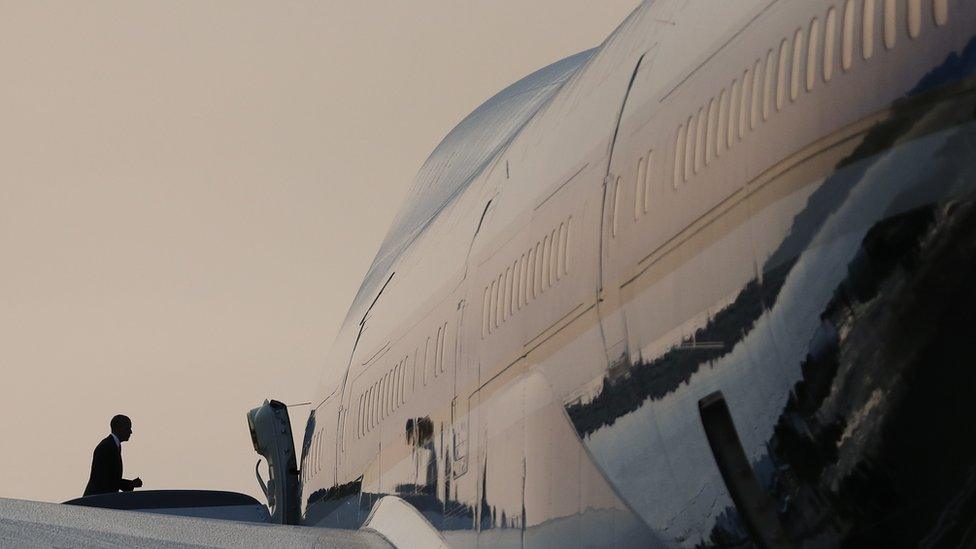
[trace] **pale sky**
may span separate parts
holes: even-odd
[[[310,400],[328,349],[351,300],[419,166],[444,135],[483,100],[536,69],[600,43],[637,4],[638,0],[427,0],[364,2],[141,1],[55,2],[0,0],[0,367],[4,374],[0,413],[0,497],[60,501],[80,496],[88,479],[92,448],[108,433],[108,420],[117,412],[133,419],[134,436],[123,448],[126,477],[141,476],[147,489],[191,488],[233,490],[259,496],[244,413],[270,396],[291,404]],[[299,440],[309,408],[291,409]]]

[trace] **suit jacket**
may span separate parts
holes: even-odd
[[[110,435],[97,444],[93,454],[90,477],[83,496],[134,490],[133,481],[122,478],[123,468],[120,446],[115,443],[114,438]]]

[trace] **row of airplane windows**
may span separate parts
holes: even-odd
[[[301,465],[301,473],[304,480],[312,477],[318,474],[320,469],[320,465],[318,457],[320,455],[321,437],[322,431],[320,430],[313,435],[308,452],[307,463]]]
[[[832,6],[826,11],[822,36],[820,18],[813,18],[806,30],[802,27],[796,30],[792,39],[782,39],[777,52],[772,49],[726,88],[678,128],[675,140],[673,183],[675,188],[698,173],[762,122],[785,107],[787,96],[791,102],[798,100],[802,85],[808,93],[814,88],[819,75],[826,84],[833,78],[837,37],[837,9]],[[486,337],[513,315],[569,273],[570,217],[519,257],[484,290],[482,336]],[[845,0],[840,35],[841,69],[847,73],[853,66],[857,20],[860,15],[861,30],[860,53],[866,61],[874,56],[876,2],[883,2],[882,41],[888,51],[896,46],[899,34],[898,13],[904,12],[905,32],[913,40],[920,36],[923,18],[923,0]],[[408,357],[404,357],[381,379],[359,396],[357,438],[364,436],[405,403],[405,378]],[[423,384],[444,372],[444,344],[447,323],[439,327],[435,338],[427,338],[423,354]],[[655,151],[650,150],[638,160],[634,210],[635,220],[648,212],[651,204],[650,175]],[[948,0],[931,0],[931,17],[936,26],[947,25],[949,17]],[[310,443],[311,476],[319,473],[322,435],[319,430]],[[612,235],[616,237],[621,199],[621,180],[617,177]],[[822,51],[822,63],[818,72],[818,56]],[[420,354],[419,348],[414,357],[415,366]],[[805,57],[805,71],[800,66]]]
[[[806,28],[797,28],[791,40],[785,37],[777,49],[771,49],[751,67],[745,69],[741,77],[734,79],[728,89],[724,89],[677,128],[675,139],[673,177],[674,188],[687,181],[745,136],[747,131],[756,129],[760,122],[768,120],[772,113],[783,109],[788,96],[790,102],[797,101],[802,87],[808,92],[814,88],[819,75],[825,84],[830,82],[834,74],[835,50],[837,39],[837,9],[832,6],[827,10],[821,34],[821,20],[815,16]],[[864,60],[872,59],[875,51],[877,2],[882,2],[882,42],[889,51],[897,45],[899,33],[899,12],[904,14],[904,29],[910,39],[917,39],[921,33],[923,14],[922,0],[848,0],[844,3],[840,35],[840,58],[842,71],[847,72],[853,67],[856,43],[855,32],[860,17],[861,36],[860,53]],[[638,194],[635,206],[635,218],[648,209],[647,181],[652,154],[649,153],[638,162]],[[944,26],[949,19],[948,0],[930,0],[932,17],[936,26]],[[800,63],[805,60],[805,69]],[[818,70],[822,52],[822,62]]]
[[[379,425],[381,421],[396,412],[406,401],[406,392],[409,387],[407,367],[410,358],[409,354],[400,360],[380,379],[360,394],[358,401],[357,439],[363,437]],[[438,327],[436,336],[427,338],[422,354],[419,348],[415,351],[413,358],[414,371],[420,359],[423,367],[422,381],[425,386],[432,380],[445,372],[444,350],[447,333],[447,322]]]
[[[482,338],[486,337],[502,325],[512,316],[558,282],[564,276],[569,274],[569,256],[572,219],[571,215],[566,221],[562,222],[541,240],[537,242],[518,258],[485,288],[483,297]]]

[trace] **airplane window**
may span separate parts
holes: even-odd
[[[561,239],[562,241],[561,231],[562,225],[552,230],[553,239],[552,237],[552,253],[550,273],[551,284],[554,285],[561,279],[560,272]]]
[[[791,101],[796,101],[800,88],[801,66],[801,62],[803,58],[803,50],[804,42],[803,29],[797,29],[794,36],[794,40],[791,78],[790,89],[790,97]]]
[[[395,373],[395,368],[389,372],[388,371],[385,392],[385,411],[384,416],[387,417],[392,413],[394,397]]]
[[[875,0],[864,0],[863,6],[862,49],[862,54],[864,59],[869,59],[873,56],[874,48],[874,30],[875,4]]]
[[[682,174],[684,163],[685,137],[685,132],[686,130],[684,125],[679,125],[675,140],[674,155],[673,188],[677,189],[680,182],[683,178]]]
[[[527,254],[527,267],[525,275],[526,279],[526,296],[527,302],[533,300],[535,296],[533,282],[533,275],[535,267],[535,258],[534,247],[530,247]]]
[[[373,414],[372,410],[373,392],[373,388],[372,386],[367,390],[366,411],[366,424],[365,431],[366,433],[370,432],[373,426]]]
[[[442,374],[445,368],[444,363],[444,351],[446,336],[447,326],[446,322],[443,326],[442,334],[440,342],[439,352],[438,356],[439,360],[439,370]]]
[[[508,316],[510,313],[508,305],[512,299],[512,267],[505,267],[505,283],[504,290],[502,294],[502,322],[508,320]]]
[[[365,393],[360,395],[359,408],[359,418],[358,422],[359,426],[359,439],[365,434],[365,397]]]
[[[488,311],[489,303],[490,287],[486,286],[484,293],[483,300],[482,330],[482,338],[485,338],[487,335],[487,330],[489,315]]]
[[[431,360],[430,337],[426,337],[424,357],[422,366],[423,368],[423,374],[422,378],[423,384],[425,387],[427,383],[427,373],[428,368],[427,363]]]
[[[397,386],[396,387],[397,397],[396,399],[398,407],[404,403],[404,385],[406,366],[407,360],[409,359],[409,355],[403,358],[398,366]]]
[[[775,72],[775,56],[773,50],[769,50],[767,53],[764,74],[762,114],[763,121],[768,120],[771,110],[772,101],[773,79]]]
[[[416,378],[417,364],[419,357],[419,345],[414,352],[413,359],[411,367],[411,376],[410,380],[409,388],[411,392],[415,392],[416,388]]]
[[[547,284],[550,259],[550,251],[551,243],[548,233],[544,238],[543,242],[542,253],[540,264],[540,269],[538,274],[539,280],[539,285],[542,291],[548,290]],[[619,176],[616,183],[619,188]],[[615,215],[613,221],[615,224],[616,217]],[[614,209],[616,210],[616,204]]]
[[[371,387],[370,394],[370,429],[374,428],[378,422],[378,416],[377,412],[378,404],[378,382]]]
[[[885,48],[889,50],[893,48],[896,44],[897,34],[897,0],[884,0],[884,40]]]
[[[318,460],[317,458],[318,450],[319,434],[317,431],[313,436],[312,459],[312,473],[313,475],[317,474],[318,470]]]
[[[823,66],[823,78],[825,82],[829,82],[832,77],[834,61],[834,55],[836,32],[836,8],[830,7],[827,13],[825,25],[824,47]]]
[[[401,404],[405,404],[408,385],[407,386],[406,379],[407,365],[410,358],[408,355],[404,360],[401,370],[401,386],[400,390],[401,398]]]
[[[499,311],[498,315],[500,324],[503,324],[507,320],[508,314],[507,301],[510,294],[510,276],[509,269],[506,267],[506,271],[502,273],[501,278],[499,294]]]
[[[515,311],[515,296],[517,293],[517,263],[513,263],[511,266],[507,267],[506,275],[507,279],[507,284],[506,288],[507,292],[506,299],[504,306],[505,312],[507,317],[513,316]]]
[[[391,413],[398,409],[400,402],[400,391],[401,373],[400,375],[401,364],[398,362],[393,371]]]
[[[816,79],[817,74],[816,67],[817,55],[819,52],[819,20],[815,18],[810,22],[806,66],[806,90],[809,91],[813,89]]]
[[[443,357],[442,355],[443,341],[444,336],[442,327],[438,327],[437,337],[435,341],[435,351],[431,371],[431,378],[436,377],[440,366],[440,363]]]
[[[646,167],[646,157],[641,157],[638,161],[635,185],[634,218],[635,220],[639,219],[642,212],[643,196],[644,189],[643,184]]]
[[[750,115],[751,97],[752,91],[751,87],[752,79],[752,73],[751,69],[746,69],[742,78],[742,86],[741,99],[739,111],[738,132],[739,140],[743,139],[748,128]]]
[[[519,308],[527,305],[529,301],[529,289],[527,286],[527,273],[529,269],[529,252],[524,252],[520,258],[520,290],[519,297],[520,303]]]
[[[406,359],[404,357],[398,365],[396,369],[395,398],[395,408],[398,408],[402,403],[403,374],[405,367],[405,363]]]
[[[518,278],[517,275],[518,265],[517,261],[512,265],[509,286],[509,297],[507,301],[509,316],[513,315],[516,309],[515,305],[518,289],[517,282]]]
[[[739,97],[740,93],[739,84],[738,80],[733,80],[731,87],[730,98],[730,106],[728,128],[728,132],[726,138],[726,145],[730,150],[734,143],[734,139],[736,131],[736,122],[738,118],[738,110],[740,99]]]
[[[550,267],[548,273],[549,287],[554,286],[558,278],[556,272],[558,269],[558,247],[559,239],[557,229],[554,228],[551,233],[550,242],[551,242],[550,261]],[[623,189],[621,187],[621,194]]]
[[[847,0],[844,12],[842,43],[842,67],[844,71],[848,71],[851,67],[853,62],[853,57],[855,20],[855,9],[854,0]]]
[[[948,0],[933,0],[933,12],[934,20],[937,26],[943,26],[947,24],[948,20]]]
[[[384,419],[387,415],[389,399],[389,372],[387,372],[381,380],[379,393],[380,399],[379,405],[380,419]]]
[[[516,275],[518,280],[517,283],[519,290],[516,297],[517,303],[517,309],[520,310],[526,303],[525,273],[527,265],[527,258],[524,252],[517,260],[518,267]]]
[[[363,411],[363,436],[366,436],[370,429],[370,415],[369,411],[370,397],[370,389],[367,389],[364,394]]]
[[[724,88],[720,93],[719,105],[718,122],[715,150],[716,152],[716,157],[720,157],[724,146],[727,131],[728,111],[728,96],[726,91]]]
[[[565,226],[565,224],[561,223],[559,229],[559,246],[558,263],[557,278],[562,278],[566,271],[566,248],[568,235]]]
[[[762,93],[762,59],[756,61],[753,70],[751,111],[750,116],[750,128],[754,130],[758,126],[760,114]]]
[[[908,7],[907,20],[909,36],[914,39],[919,36],[921,28],[921,10],[922,12],[921,0],[908,0]]]
[[[534,297],[540,296],[542,292],[541,283],[541,274],[543,266],[543,255],[542,257],[543,248],[542,241],[536,243],[534,256],[535,262],[534,268],[532,273],[533,279],[533,293]]]
[[[649,211],[651,198],[651,169],[654,165],[653,161],[654,157],[654,150],[649,150],[646,156],[647,161],[646,162],[645,176],[642,184],[644,187],[644,198],[643,209],[645,213]],[[567,223],[567,258],[569,253],[568,235],[571,217]],[[567,274],[569,260],[567,259]]]
[[[718,111],[718,107],[715,98],[712,98],[709,103],[707,114],[707,124],[705,142],[706,140],[705,153],[705,165],[707,166],[715,157],[715,140]],[[646,161],[645,163],[645,172],[644,177],[638,176],[638,184],[643,187],[646,183]],[[646,211],[646,205],[642,208]]]
[[[396,404],[398,379],[398,369],[399,365],[397,363],[390,372],[388,387],[388,393],[387,416],[391,416],[396,408]]]
[[[513,293],[512,302],[513,314],[521,309],[520,288],[521,282],[522,258],[520,257],[515,260],[513,268]]]
[[[495,328],[500,328],[503,322],[502,305],[504,301],[504,286],[505,282],[504,277],[504,273],[499,275],[497,282],[497,287],[494,306],[495,310],[495,323],[494,321]]]
[[[497,326],[495,317],[496,311],[495,301],[497,297],[497,284],[495,280],[492,279],[489,300],[490,298],[489,309],[489,317],[488,334],[492,333]],[[425,361],[427,354],[425,349]]]
[[[570,216],[567,221],[566,230],[565,258],[565,274],[569,274],[569,266],[571,262],[570,256],[572,247],[571,236],[572,217]],[[645,195],[646,198],[646,192]]]
[[[376,407],[378,424],[385,416],[385,389],[387,374],[385,374],[380,379],[377,385],[377,392]]]
[[[789,60],[789,41],[784,39],[781,43],[779,54],[777,79],[776,106],[777,111],[781,110],[784,105],[786,95],[787,77],[787,67]]]
[[[621,216],[617,215],[620,213],[620,195],[623,194],[623,189],[620,183],[620,176],[617,176],[617,180],[613,187],[613,216],[610,227],[610,236],[617,236],[617,219]],[[550,255],[546,249],[546,256]],[[547,265],[548,266],[548,257],[546,257]]]
[[[706,120],[704,108],[699,108],[696,125],[696,136],[695,149],[694,170],[696,174],[701,170],[704,163],[704,157],[705,149],[704,144]]]
[[[429,375],[432,380],[435,376],[439,365],[441,341],[443,336],[441,327],[439,326],[434,342],[434,346],[432,350],[432,359],[430,365],[430,371]]]
[[[683,180],[687,182],[693,174],[694,167],[695,153],[694,148],[696,136],[695,118],[693,116],[688,118],[686,125],[688,129],[687,130],[685,144],[685,162],[683,174]]]

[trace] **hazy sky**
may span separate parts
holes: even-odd
[[[286,402],[309,401],[337,328],[416,171],[443,135],[486,98],[539,67],[600,43],[639,2],[635,0],[426,0],[367,2],[174,1],[56,2],[0,0],[0,366],[4,374],[0,413],[0,497],[60,501],[81,495],[88,477],[92,449],[107,433],[110,416],[122,412],[133,418],[134,436],[123,450],[127,477],[142,476],[146,489],[205,488],[259,493],[253,474],[255,461],[243,414],[270,396]],[[292,408],[293,423],[301,430],[309,410]]]

